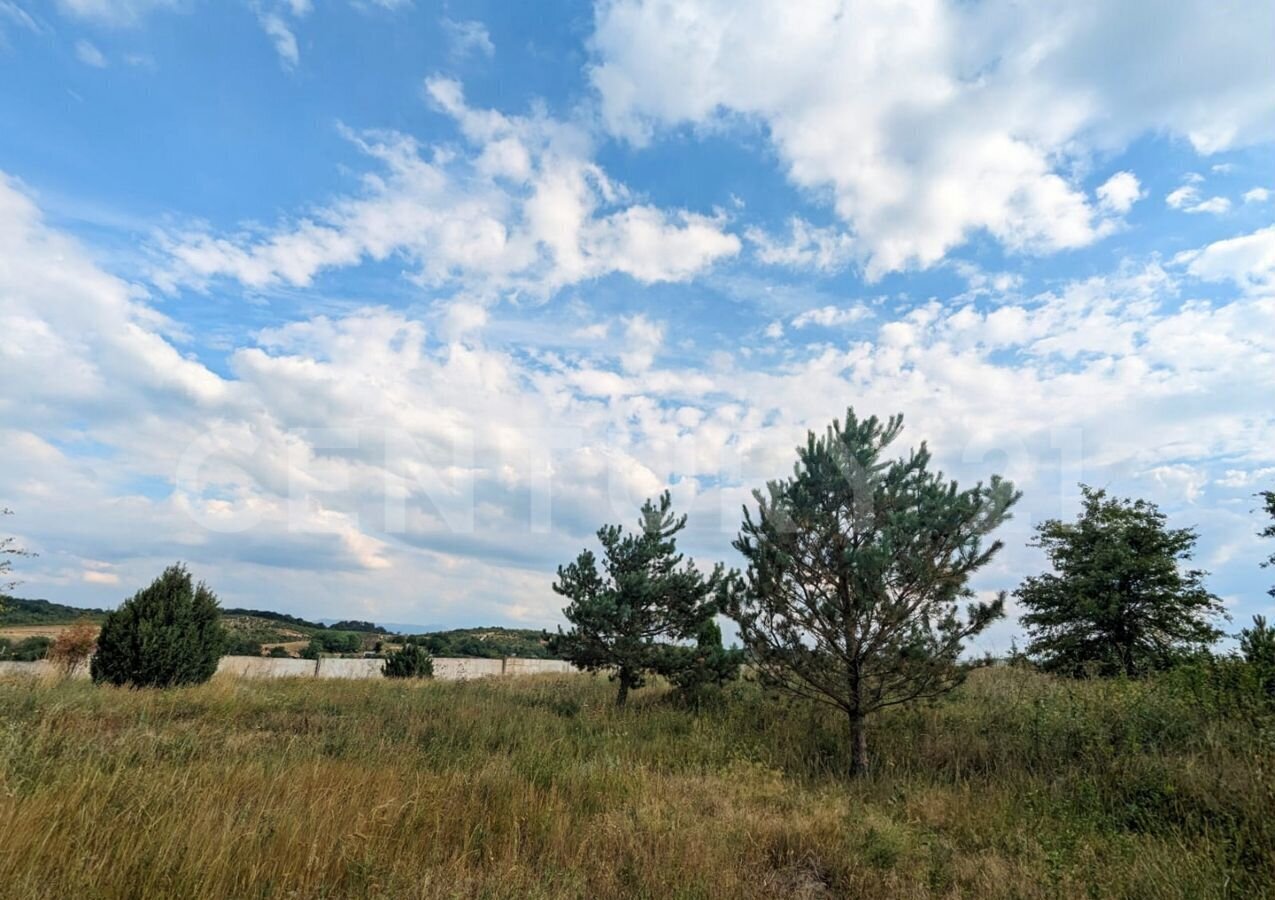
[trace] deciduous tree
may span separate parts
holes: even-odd
[[[967,581],[1001,549],[1000,541],[985,543],[984,537],[1004,521],[1019,496],[1010,483],[996,477],[965,490],[930,469],[931,455],[924,444],[904,458],[888,459],[884,453],[902,430],[902,418],[860,420],[848,409],[844,426],[835,420],[821,438],[810,431],[791,478],[775,481],[753,494],[758,506],[756,517],[745,507],[743,527],[734,545],[749,561],[745,577],[734,589],[731,610],[753,663],[766,681],[793,694],[835,707],[847,715],[851,740],[850,771],[855,776],[868,770],[866,718],[878,709],[942,695],[961,681],[966,667],[957,662],[965,642],[1003,614],[1003,598],[977,603]]]

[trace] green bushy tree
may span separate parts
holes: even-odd
[[[1007,519],[1020,494],[998,476],[965,491],[930,468],[931,456],[924,444],[903,459],[885,459],[884,453],[902,429],[902,418],[860,420],[848,409],[844,427],[835,420],[821,438],[810,432],[791,478],[769,482],[765,491],[755,491],[756,518],[745,507],[743,525],[735,546],[749,562],[745,578],[732,589],[731,611],[750,659],[764,681],[789,693],[837,708],[847,715],[851,741],[850,774],[859,775],[868,769],[866,717],[880,709],[940,695],[959,684],[967,668],[957,663],[965,642],[1003,614],[1003,596],[990,603],[975,602],[966,581],[1002,547],[1000,542],[984,544],[984,537]],[[957,609],[961,601],[968,601],[963,618]]]
[[[1222,634],[1212,622],[1223,613],[1221,601],[1204,587],[1205,571],[1183,567],[1192,557],[1197,536],[1193,528],[1168,529],[1166,518],[1152,502],[1108,497],[1105,491],[1082,485],[1082,509],[1075,523],[1051,519],[1038,525],[1034,545],[1045,550],[1054,572],[1027,578],[1015,594],[1027,611],[1020,620],[1030,635],[1028,650],[1046,670],[1075,674],[1091,671],[1101,675],[1122,674],[1133,677],[1164,667],[1207,648]]]
[[[743,650],[724,647],[720,628],[714,619],[708,618],[701,623],[693,646],[671,646],[661,670],[677,688],[682,699],[694,705],[698,705],[730,682],[738,678],[745,654]]]
[[[559,567],[553,590],[570,601],[563,614],[571,624],[570,630],[547,636],[551,652],[587,671],[609,670],[619,685],[615,705],[624,707],[630,690],[644,686],[647,673],[668,671],[670,645],[695,638],[705,621],[711,619],[719,609],[717,596],[726,576],[719,564],[707,578],[676,550],[676,535],[686,526],[686,517],[673,514],[670,495],[666,491],[657,501],[648,500],[641,509],[639,531],[628,533],[619,525],[605,525],[596,533],[604,551],[601,571],[594,553],[585,549],[572,564]]]
[[[433,659],[428,650],[420,644],[410,642],[403,645],[400,649],[391,651],[387,654],[382,667],[383,676],[391,678],[432,678],[434,673]]]
[[[176,564],[168,568],[148,587],[141,590],[105,617],[91,665],[94,682],[141,687],[165,687],[206,682],[215,672],[227,639],[220,622],[220,611],[216,596],[204,583],[194,584],[184,565]]]
[[[1252,667],[1264,691],[1269,698],[1275,699],[1275,627],[1269,626],[1264,616],[1254,615],[1252,627],[1243,629],[1238,636],[1241,655],[1247,664]]]

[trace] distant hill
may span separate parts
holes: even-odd
[[[412,637],[427,647],[433,656],[440,657],[476,657],[491,658],[510,657],[556,659],[549,651],[543,640],[543,634],[540,630],[496,627],[479,628],[457,629],[413,635]]]
[[[90,608],[79,608],[51,602],[43,599],[26,599],[0,595],[0,626],[15,626],[65,624],[84,619],[99,621],[107,614],[105,610]]]

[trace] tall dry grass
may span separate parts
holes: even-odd
[[[0,682],[0,895],[15,897],[773,897],[778,896],[1193,897],[1259,895],[1275,892],[1275,790],[1270,719],[1260,708],[1223,702],[1179,678],[1137,683],[1068,682],[1005,668],[981,672],[946,702],[877,718],[872,736],[877,773],[867,781],[846,783],[842,722],[832,715],[770,699],[752,685],[736,685],[722,704],[693,715],[655,689],[638,694],[627,711],[613,710],[611,685],[585,676],[414,686],[380,682],[253,682],[229,680],[166,692],[98,688],[82,683]]]

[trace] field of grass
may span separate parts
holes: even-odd
[[[205,686],[161,692],[99,688],[83,683],[0,682],[0,897],[832,897],[836,896],[1125,897],[1270,896],[1275,888],[1275,731],[1266,712],[1220,704],[1210,690],[1180,678],[1137,683],[1060,681],[1017,669],[978,671],[958,693],[938,705],[881,715],[872,734],[877,771],[869,780],[846,782],[842,724],[830,714],[770,699],[752,684],[734,686],[726,703],[693,716],[656,687],[636,694],[626,711],[612,709],[612,685],[587,676],[453,683],[215,681]]]

